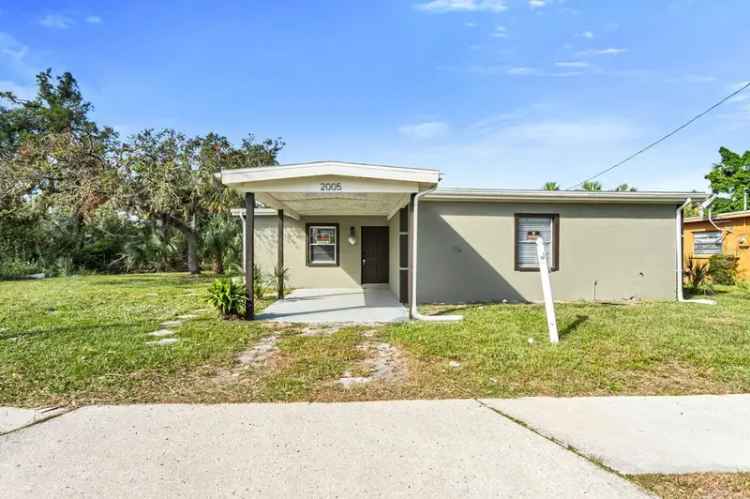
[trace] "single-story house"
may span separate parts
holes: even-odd
[[[684,227],[684,249],[685,265],[690,258],[707,262],[712,255],[729,255],[738,257],[738,278],[745,279],[750,279],[750,211],[739,211],[710,216],[685,218]]]
[[[547,249],[555,300],[675,299],[681,292],[681,243],[682,209],[688,199],[702,201],[706,195],[681,192],[604,192],[453,188],[440,188],[441,173],[437,170],[327,161],[305,163],[221,171],[220,181],[245,195],[245,207],[233,211],[244,219],[246,278],[250,280],[254,262],[266,274],[280,266],[288,269],[288,285],[294,288],[348,288],[372,285],[387,286],[400,301],[411,303],[458,303],[492,301],[542,301],[535,245],[536,237],[543,237]]]

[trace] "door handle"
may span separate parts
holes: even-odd
[[[364,258],[362,258],[362,264],[365,265],[366,263],[366,259]]]

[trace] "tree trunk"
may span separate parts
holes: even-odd
[[[187,253],[187,264],[189,273],[195,275],[200,274],[200,266],[197,252],[198,248],[198,239],[196,234],[191,231],[183,231],[184,235],[186,239],[188,252]]]
[[[186,240],[188,252],[187,257],[187,264],[189,273],[195,275],[200,274],[200,264],[198,252],[200,240],[197,231],[194,229],[195,225],[195,217],[192,217],[190,225],[178,218],[168,214],[161,214],[162,218],[164,222],[174,227],[182,233]]]
[[[225,269],[224,268],[223,255],[219,254],[214,255],[213,270],[216,274],[224,274]]]

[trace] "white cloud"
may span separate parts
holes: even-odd
[[[583,57],[588,56],[610,55],[614,56],[622,54],[628,51],[624,48],[605,48],[603,49],[593,49],[581,51],[576,54]]]
[[[693,83],[697,84],[704,83],[711,83],[717,80],[715,77],[707,75],[688,74],[683,76],[669,79],[668,82],[673,83]]]
[[[589,62],[581,61],[561,61],[555,63],[555,66],[563,68],[586,68],[590,66]]]
[[[6,33],[0,32],[0,54],[6,56],[15,61],[19,61],[23,59],[28,52],[28,47],[22,44],[12,36]]]
[[[431,121],[429,122],[425,122],[400,126],[398,130],[400,134],[406,137],[417,140],[427,140],[436,138],[447,134],[450,128],[447,123],[439,121]]]
[[[522,66],[508,68],[505,72],[505,74],[511,76],[524,76],[547,77],[569,77],[578,76],[584,74],[582,71],[567,71],[551,72],[532,67],[523,66]]]
[[[546,0],[529,0],[528,3],[530,8],[535,9],[544,7],[546,4]]]
[[[589,31],[586,31],[582,33],[581,32],[580,36],[587,39],[593,39],[595,36],[593,32]]]
[[[508,37],[507,28],[503,26],[497,26],[494,31],[490,36],[497,38],[506,38]]]
[[[62,15],[56,14],[50,14],[41,18],[39,22],[42,26],[55,29],[67,29],[72,25],[73,21],[68,17]]]
[[[5,80],[6,81],[0,81],[0,91],[9,91],[19,98],[25,100],[32,100],[36,95],[36,87],[33,85],[21,85],[14,82]]]
[[[615,142],[632,139],[636,134],[632,126],[616,119],[589,119],[585,120],[554,120],[532,121],[502,128],[497,132],[503,134],[511,143],[522,144],[544,143],[548,145],[556,145],[583,144],[591,142],[605,142],[609,140]]]
[[[750,81],[740,81],[728,85],[727,87],[728,91],[732,92],[736,91],[745,86],[749,84],[750,84]],[[746,92],[750,92],[750,89],[746,90],[744,91]]]
[[[473,28],[477,26],[477,24],[473,22],[468,22],[464,23],[464,25],[469,28]]]
[[[524,66],[519,66],[517,67],[511,67],[506,70],[506,74],[513,76],[519,76],[536,75],[541,74],[539,70],[535,68]]]
[[[480,11],[501,12],[507,10],[507,5],[505,0],[432,0],[427,2],[415,4],[415,8],[422,11],[442,13],[443,12],[470,11]]]
[[[100,16],[92,15],[85,18],[85,21],[90,24],[98,24],[102,23],[102,19]]]

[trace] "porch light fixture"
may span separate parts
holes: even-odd
[[[349,234],[348,239],[347,239],[350,245],[355,245],[357,242],[355,226],[350,226]]]

